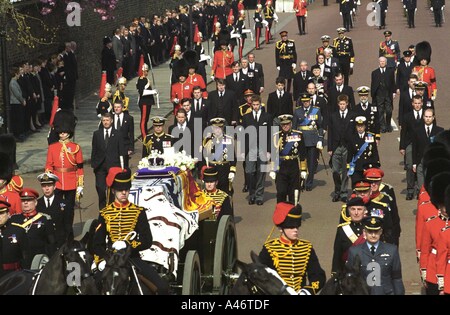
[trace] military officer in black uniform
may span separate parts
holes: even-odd
[[[127,79],[124,77],[120,77],[118,81],[118,88],[115,92],[113,96],[112,101],[113,105],[116,101],[120,100],[122,102],[123,106],[123,110],[128,112],[129,100],[129,96],[128,98],[125,94],[125,90],[127,85]]]
[[[336,56],[335,47],[330,44],[331,37],[328,35],[323,35],[322,37],[321,35],[322,46],[318,47],[316,50],[316,59],[321,54],[325,55],[324,49],[329,48],[332,50],[332,56]]]
[[[225,215],[229,215],[234,216],[233,212],[232,203],[231,197],[225,192],[217,188],[218,180],[218,169],[215,167],[206,167],[203,171],[203,180],[205,187],[203,191],[206,195],[214,200],[214,214],[217,220],[220,220],[221,216]]]
[[[284,202],[288,200],[294,203],[294,191],[300,189],[300,178],[304,181],[307,177],[306,148],[302,132],[297,130],[292,129],[292,124],[293,116],[288,114],[283,114],[278,117],[280,121],[281,130],[273,135],[273,144],[272,152],[276,151],[275,158],[272,157],[273,169],[268,175],[275,180],[277,193],[277,202]]]
[[[217,117],[210,120],[210,124],[212,129],[212,133],[203,139],[202,146],[203,144],[203,154],[207,165],[209,164],[215,166],[218,172],[218,181],[217,188],[225,192],[231,196],[233,195],[233,190],[232,183],[234,179],[236,171],[236,166],[235,145],[234,138],[225,134],[223,128],[224,130],[225,119],[223,118]]]
[[[300,95],[300,99],[302,105],[294,111],[293,128],[302,132],[306,151],[306,158],[308,171],[308,175],[305,184],[306,191],[311,191],[313,186],[313,180],[318,164],[319,150],[323,150],[323,142],[324,130],[322,126],[323,124],[323,118],[319,107],[312,106],[310,96],[307,92]]]
[[[3,199],[0,199],[0,237],[1,241],[0,248],[0,277],[2,277],[8,273],[22,269],[26,260],[29,260],[27,256],[28,241],[24,229],[15,225],[12,225],[9,219],[9,209],[11,205]]]
[[[352,38],[345,36],[346,28],[341,27],[337,29],[338,35],[333,41],[333,45],[336,51],[336,57],[338,58],[340,67],[344,76],[344,85],[349,85],[349,76],[353,71],[353,67],[355,59],[355,55],[354,52]]]
[[[435,25],[437,27],[442,27],[443,17],[443,11],[445,7],[445,0],[431,0],[430,10],[433,11],[434,15]]]
[[[51,218],[48,214],[37,212],[36,207],[39,193],[33,189],[29,188],[24,188],[20,194],[20,196],[22,203],[22,214],[12,215],[11,220],[12,224],[25,230],[28,242],[27,257],[23,266],[24,269],[30,269],[32,261],[35,255],[44,254],[50,257],[56,252],[56,245],[54,224]]]
[[[299,239],[298,230],[301,225],[302,209],[300,204],[295,205],[287,202],[279,202],[276,207],[273,217],[273,221],[280,231],[280,237],[268,241],[264,244],[259,256],[260,262],[275,270],[288,285],[298,292],[302,289],[308,290],[312,294],[317,294],[325,283],[326,279],[325,271],[321,267],[317,256],[311,243],[307,240]]]
[[[146,157],[154,150],[160,154],[164,153],[164,149],[172,147],[174,140],[170,134],[166,134],[163,130],[166,119],[167,118],[156,116],[151,119],[153,123],[153,133],[149,134],[143,141],[144,146],[143,151],[142,157]]]
[[[338,225],[334,243],[334,250],[332,262],[332,274],[335,273],[344,271],[345,264],[348,254],[348,250],[351,246],[360,244],[364,242],[362,221],[366,214],[366,206],[362,198],[358,197],[355,197],[348,200],[346,207],[350,217],[350,221]]]
[[[347,174],[351,177],[352,183],[352,188],[355,183],[363,178],[363,172],[367,169],[374,167],[380,167],[379,156],[374,134],[366,131],[366,116],[358,116],[355,118],[356,132],[351,135],[347,143],[348,145],[347,164],[349,169]]]
[[[378,146],[381,138],[380,129],[377,106],[376,106],[369,102],[369,96],[370,88],[366,86],[360,86],[357,90],[358,96],[359,94],[360,101],[355,107],[355,112],[356,116],[364,116],[366,119],[366,131],[374,134]]]
[[[277,41],[275,47],[275,60],[277,69],[279,72],[278,77],[283,77],[287,80],[286,91],[290,92],[291,83],[294,76],[296,67],[297,57],[296,49],[294,40],[289,40],[287,34],[289,33],[286,31],[280,31],[281,40]]]
[[[252,112],[252,96],[256,94],[252,91],[253,90],[247,89],[244,93],[244,97],[246,101],[246,103],[242,104],[239,108],[239,115],[238,117],[239,125],[242,126],[243,120],[244,115],[248,114]],[[245,172],[245,161],[243,161],[244,176],[244,188],[243,186],[242,192],[248,192],[248,177],[246,173]]]
[[[381,42],[379,48],[379,57],[385,57],[387,60],[387,67],[394,68],[396,68],[398,63],[400,62],[400,49],[399,44],[397,40],[392,40],[392,32],[388,30],[387,30],[383,32],[385,39],[386,40]]]

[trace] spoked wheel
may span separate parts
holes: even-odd
[[[32,261],[31,266],[31,270],[39,270],[43,268],[49,261],[49,257],[47,255],[43,254],[37,254],[39,255],[35,255]]]
[[[213,291],[218,294],[223,295],[228,294],[234,284],[231,280],[231,276],[237,273],[237,266],[236,262],[238,253],[237,248],[237,239],[235,225],[232,217],[228,215],[221,216],[221,218],[218,226],[214,254],[213,277]]]
[[[182,291],[182,295],[201,295],[201,276],[200,259],[197,251],[193,250],[189,250],[187,254],[185,259],[183,276]]]

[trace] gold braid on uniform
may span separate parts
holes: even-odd
[[[66,144],[67,143],[68,143],[71,141],[68,139],[64,140],[59,140],[59,141],[62,145],[62,147],[61,151],[66,154],[68,162],[74,166],[77,165],[76,160],[74,157],[75,161],[76,162],[72,162],[68,154],[69,154],[73,156],[80,151],[80,146],[78,145],[76,145],[76,150],[73,152],[68,150]]]
[[[343,206],[342,204],[341,211],[341,215],[342,219],[346,222],[350,222],[351,221],[351,217],[349,216],[347,216],[346,212],[347,206],[345,203]]]
[[[271,256],[277,272],[286,283],[296,291],[300,290],[302,287],[302,282],[305,276],[312,248],[312,244],[305,240],[299,240],[295,243],[289,245],[281,242],[279,238],[265,243],[265,246]],[[313,288],[319,284],[312,284]]]
[[[142,243],[135,240],[129,241],[125,239],[128,233],[135,231],[135,229],[139,215],[144,209],[138,206],[131,203],[126,207],[117,207],[112,203],[100,211],[100,215],[105,219],[106,229],[113,243],[119,240],[124,240],[128,241],[134,249]]]
[[[222,206],[223,202],[224,204],[225,199],[229,197],[229,195],[225,192],[221,190],[218,189],[214,192],[206,192],[206,189],[205,191],[206,195],[214,200],[214,204]]]
[[[280,53],[285,53],[286,51],[286,43],[281,41],[281,40],[277,42],[276,45],[276,49],[280,50]]]

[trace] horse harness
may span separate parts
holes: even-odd
[[[254,267],[256,268],[252,269],[249,273],[243,273],[245,274],[243,282],[246,286],[249,291],[254,295],[270,295],[272,294],[268,292],[262,288],[257,284],[253,281],[251,280],[251,276],[252,274],[256,274],[258,272],[258,268]],[[290,288],[285,282],[283,285],[275,295],[281,295]]]

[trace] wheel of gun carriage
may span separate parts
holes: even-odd
[[[201,295],[201,274],[200,259],[197,251],[193,250],[189,250],[186,256],[184,266],[183,276],[182,291],[182,295]]]
[[[236,231],[234,221],[232,217],[228,215],[221,216],[221,218],[218,226],[215,247],[214,255],[213,278],[213,289],[216,294],[224,295],[228,294],[234,284],[229,277],[237,272],[237,266],[236,262],[238,258],[237,241]]]

